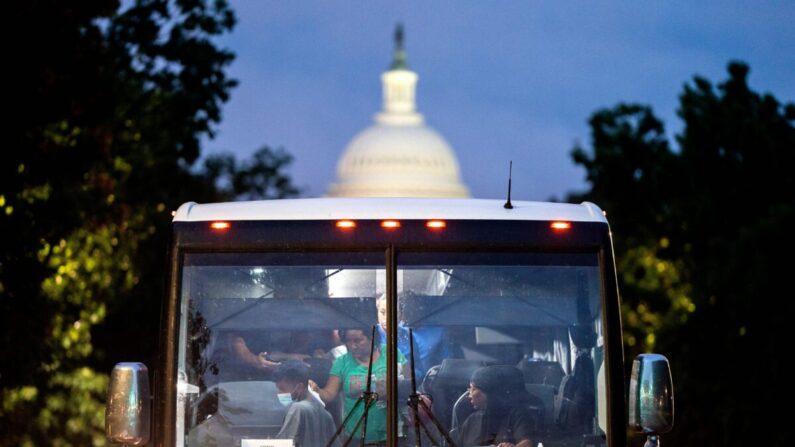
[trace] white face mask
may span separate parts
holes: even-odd
[[[282,405],[286,407],[292,404],[293,401],[291,393],[278,393],[277,395],[279,400]]]

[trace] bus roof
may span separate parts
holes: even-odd
[[[594,204],[586,202],[579,205],[558,203],[519,201],[513,201],[513,209],[505,209],[503,200],[471,199],[370,198],[311,198],[199,204],[192,202],[184,203],[175,213],[173,222],[192,222],[226,220],[236,221],[249,220],[274,220],[283,221],[298,220],[379,219],[396,219],[497,220],[542,221],[607,222],[602,210]]]

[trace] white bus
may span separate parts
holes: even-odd
[[[150,402],[148,369],[140,363],[119,363],[112,373],[106,417],[106,434],[113,443],[162,446],[309,447],[355,445],[465,445],[626,446],[626,423],[650,435],[652,443],[673,424],[673,394],[667,360],[660,356],[644,355],[635,361],[627,406],[619,302],[610,230],[604,214],[595,204],[515,202],[510,210],[497,200],[449,199],[333,199],[326,198],[208,204],[185,203],[174,215],[168,293],[163,305],[161,359],[155,369]],[[285,419],[297,395],[321,406],[334,423],[335,433],[284,436]],[[280,384],[286,366],[298,364],[309,378],[305,390],[292,388],[287,398]],[[411,403],[421,406],[421,416],[415,418]]]

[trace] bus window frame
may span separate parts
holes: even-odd
[[[166,299],[162,302],[159,361],[154,374],[153,426],[155,438],[170,446],[176,442],[176,389],[178,346],[179,301],[181,297],[183,261],[185,253],[246,252],[270,251],[282,253],[314,251],[320,252],[385,251],[387,303],[387,317],[390,329],[387,333],[387,391],[391,397],[387,406],[387,446],[397,446],[397,382],[397,364],[394,360],[397,354],[397,251],[464,252],[476,250],[482,252],[596,253],[601,276],[601,317],[604,330],[604,356],[607,409],[607,445],[626,445],[625,421],[627,412],[620,310],[612,237],[609,226],[602,222],[575,222],[571,230],[562,235],[551,230],[548,221],[509,221],[473,220],[449,221],[444,232],[427,231],[424,220],[402,220],[400,230],[385,232],[380,226],[380,220],[358,220],[355,232],[338,231],[333,221],[321,220],[302,221],[233,221],[230,230],[222,233],[210,231],[209,222],[174,222],[169,249],[169,270]]]

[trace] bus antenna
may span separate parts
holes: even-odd
[[[514,208],[511,202],[511,188],[512,166],[512,161],[510,161],[509,164],[509,175],[508,190],[508,194],[506,203],[504,204],[504,208],[507,209],[512,209]]]

